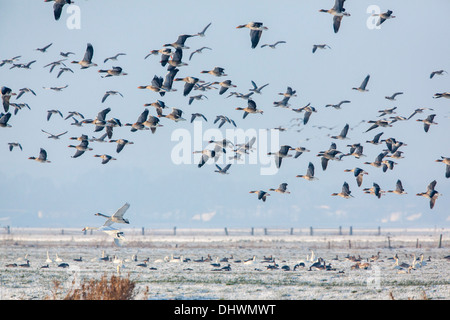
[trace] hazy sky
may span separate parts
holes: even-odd
[[[63,11],[59,21],[53,20],[52,3],[28,0],[0,2],[1,60],[21,55],[20,64],[36,60],[30,70],[11,68],[8,64],[0,68],[1,84],[18,93],[20,88],[30,87],[37,95],[26,93],[18,100],[11,98],[11,102],[28,103],[32,110],[22,109],[10,119],[11,128],[0,128],[0,226],[81,227],[103,223],[94,213],[111,214],[126,202],[132,204],[126,215],[134,227],[323,227],[351,226],[414,227],[427,226],[448,227],[450,223],[449,179],[445,179],[445,165],[434,161],[442,156],[450,157],[449,128],[449,99],[433,99],[434,93],[450,91],[450,74],[429,78],[430,72],[442,69],[450,71],[448,36],[450,3],[444,0],[420,1],[348,0],[344,6],[351,16],[344,18],[338,34],[333,33],[331,14],[318,12],[333,7],[334,0],[306,1],[229,1],[225,3],[210,1],[172,1],[168,4],[150,1],[76,1],[75,11]],[[263,130],[281,126],[287,128],[273,145],[303,146],[312,151],[296,158],[285,159],[279,171],[272,175],[261,175],[263,157],[255,164],[232,164],[228,175],[217,174],[213,162],[198,169],[193,147],[188,151],[193,164],[175,164],[171,154],[179,142],[171,138],[182,129],[193,146],[204,140],[201,147],[208,148],[208,129],[218,129],[213,121],[217,115],[225,115],[234,120],[239,128],[256,131],[259,151],[268,147],[260,141],[271,133]],[[91,124],[76,128],[56,114],[47,122],[47,110],[58,108],[66,118],[69,111],[79,111],[87,118],[94,118],[103,108],[112,108],[107,118],[119,118],[122,123],[135,122],[147,103],[163,100],[167,106],[182,109],[187,120],[193,112],[203,113],[208,120],[196,132],[194,124],[161,118],[161,126],[154,135],[147,131],[130,132],[130,127],[115,128],[113,139],[123,138],[134,142],[117,155],[114,143],[89,143],[94,150],[74,159],[74,149],[66,147],[76,142],[68,138],[83,134],[99,137]],[[270,84],[252,98],[264,114],[250,114],[245,120],[235,107],[247,107],[245,100],[218,94],[218,90],[192,91],[190,95],[204,93],[208,98],[190,104],[182,94],[184,82],[174,82],[175,91],[162,96],[149,90],[138,90],[137,86],[150,84],[154,75],[165,77],[167,70],[159,64],[159,56],[144,58],[150,51],[175,41],[180,34],[195,34],[212,22],[205,37],[188,38],[182,61],[189,64],[180,68],[177,77],[194,76],[208,82],[229,79],[238,87],[229,90],[248,94],[253,79],[258,85]],[[387,146],[366,144],[380,131],[383,139],[391,137],[408,144],[400,148],[406,158],[396,160],[395,168],[386,172],[362,163],[372,161]],[[363,143],[365,158],[346,157],[342,162],[330,161],[326,171],[322,170],[317,152],[328,149],[333,141],[341,152],[348,152],[348,144]],[[366,131],[370,125],[367,121],[380,119],[378,110],[397,107],[395,114],[408,117],[418,107],[433,108],[406,121],[398,121],[391,127]],[[298,108],[310,103],[317,110],[306,125],[294,126],[303,115],[287,109],[273,107],[273,101],[280,101],[288,85],[297,90],[297,96],[290,99],[291,108]],[[248,29],[235,28],[251,21],[261,21],[267,26],[256,49],[251,49]],[[361,191],[376,182],[385,190],[394,190],[397,179],[401,179],[407,195],[386,194],[380,199]],[[44,66],[61,58],[60,51],[75,52],[65,63],[75,72],[57,76],[59,66],[51,73]],[[93,61],[100,66],[83,70],[69,61],[82,59],[88,42],[94,46]],[[436,189],[442,194],[431,211],[427,199],[417,196],[433,180],[437,181]],[[290,194],[272,193],[264,203],[248,191],[275,188],[287,182]],[[391,8],[396,18],[385,22],[380,29],[373,28],[372,7],[384,12]],[[120,65],[128,75],[121,77],[102,78],[98,70]],[[369,172],[360,188],[351,174],[343,171],[359,166]],[[295,176],[305,174],[309,161],[315,165],[317,181],[306,181]],[[41,147],[46,149],[51,163],[41,164],[27,159],[38,154]],[[332,197],[331,193],[340,191],[345,180],[355,198]],[[200,71],[222,66],[228,76],[220,79]],[[437,123],[425,134],[422,119],[435,112]],[[338,135],[346,123],[350,124],[349,140],[333,140],[330,135]],[[111,154],[117,160],[104,165],[93,154]],[[369,73],[371,77],[365,94],[354,90]],[[69,130],[60,140],[48,139],[41,129],[56,134]],[[112,96],[100,103],[106,90],[119,90],[124,96]],[[342,100],[351,100],[340,110],[324,107]],[[7,142],[20,142],[24,150],[8,150]],[[328,44],[332,49],[312,51],[313,44]],[[398,91],[405,92],[392,102],[383,98]],[[285,40],[275,50],[259,46]],[[203,46],[212,48],[195,55],[189,60],[190,53]],[[60,93],[42,88],[70,85]],[[116,61],[102,61],[120,52],[127,53]],[[44,53],[34,50],[50,43],[54,44]],[[220,130],[223,134],[233,127],[226,123]],[[67,22],[79,24],[79,29],[69,29]],[[150,114],[156,115],[155,109],[149,106]]]

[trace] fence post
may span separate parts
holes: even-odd
[[[353,233],[352,225],[351,227],[350,225],[349,235],[352,235]]]
[[[438,248],[441,248],[442,246],[442,234],[440,234],[439,243]]]
[[[312,237],[313,233],[313,227],[310,227],[310,234]]]
[[[350,250],[351,248],[351,240],[348,240],[348,244]]]
[[[342,235],[342,226],[339,226],[339,235]]]
[[[268,234],[267,229],[268,228],[264,228],[264,235],[267,235]]]
[[[291,226],[290,231],[290,235],[293,235],[293,228]]]
[[[378,235],[381,235],[381,229],[379,225],[378,228]]]
[[[388,237],[388,248],[391,249],[390,238],[388,235],[387,239]]]
[[[145,229],[143,226],[141,229],[141,235],[144,235],[145,233]]]
[[[176,226],[174,226],[173,230],[173,234],[175,237],[176,233]]]
[[[251,234],[253,237],[254,233],[254,227],[252,227],[251,230]]]
[[[228,236],[228,232],[227,227],[224,228],[225,234],[226,235]]]

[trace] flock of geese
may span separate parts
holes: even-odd
[[[229,272],[235,269],[250,268],[256,272],[278,270],[286,272],[307,271],[333,271],[341,275],[348,271],[355,272],[354,270],[370,270],[374,267],[382,268],[387,272],[391,271],[400,274],[409,274],[431,263],[432,256],[425,258],[424,254],[404,253],[404,261],[400,262],[400,254],[381,256],[381,252],[364,257],[347,254],[343,257],[336,256],[327,261],[312,250],[302,259],[283,259],[272,255],[259,258],[255,255],[245,259],[236,258],[233,254],[222,257],[217,256],[213,258],[210,254],[196,258],[181,256],[167,255],[162,258],[157,258],[152,260],[148,257],[139,259],[137,254],[133,254],[128,259],[115,255],[109,256],[103,249],[101,256],[85,259],[81,256],[73,257],[71,261],[77,264],[85,262],[96,263],[113,263],[118,274],[124,269],[145,269],[155,271],[164,268],[164,264],[177,264],[183,266],[182,271],[186,272],[199,270],[206,271],[205,267],[209,265],[209,272]],[[55,253],[55,258],[51,258],[47,250],[45,264],[40,265],[39,269],[60,268],[70,268],[69,260],[61,258]],[[30,258],[27,253],[24,257],[20,257],[14,262],[6,264],[4,268],[31,268]],[[450,256],[446,255],[442,259],[450,261]],[[196,268],[201,265],[201,269]]]
[[[71,125],[81,127],[88,125],[93,126],[93,132],[103,136],[90,138],[87,134],[68,138],[80,143],[67,146],[76,150],[71,158],[78,158],[93,150],[93,143],[106,142],[118,144],[114,153],[119,154],[128,145],[135,143],[123,138],[112,139],[118,128],[130,127],[131,132],[150,130],[152,134],[157,133],[158,128],[163,127],[162,121],[186,121],[185,111],[173,107],[171,112],[167,112],[168,107],[163,100],[166,95],[178,91],[174,86],[174,82],[183,82],[182,95],[187,98],[189,106],[197,100],[208,99],[207,92],[215,89],[226,98],[233,96],[245,100],[248,106],[234,108],[242,112],[242,121],[253,115],[263,116],[264,112],[253,99],[255,95],[261,95],[264,89],[269,83],[259,86],[253,81],[247,93],[233,91],[237,86],[229,79],[206,82],[195,75],[177,77],[178,73],[188,65],[184,58],[185,51],[190,49],[186,44],[194,37],[205,37],[211,25],[211,22],[196,34],[181,34],[175,42],[163,44],[160,49],[151,50],[143,59],[149,59],[153,56],[159,57],[159,64],[167,70],[165,76],[155,75],[149,84],[137,86],[138,90],[150,90],[158,96],[156,102],[145,104],[146,109],[136,117],[136,121],[124,123],[118,118],[107,118],[111,108],[101,109],[95,118],[87,118],[79,112],[70,110],[65,117],[62,111],[53,109],[47,111],[47,122],[56,117],[74,121]],[[16,88],[12,89],[5,85],[1,89],[1,95],[4,112],[0,113],[0,128],[12,128],[20,110],[31,107],[26,103],[19,103],[19,99],[29,95],[36,96],[39,92],[31,88]],[[365,142],[376,145],[385,144],[386,149],[379,153],[373,162],[364,162],[364,164],[379,168],[386,172],[398,164],[393,159],[403,158],[400,148],[406,144],[392,137],[381,139],[383,132],[378,132],[372,140]],[[229,149],[235,154],[229,159],[239,159],[254,150],[255,138],[243,144],[236,144],[225,139],[220,141],[209,141],[214,148],[194,151],[201,154],[199,169],[211,159],[216,160]],[[95,67],[102,78],[128,76],[121,66],[101,67],[94,61],[94,46],[88,42],[83,56],[78,60],[72,60],[70,64],[79,66],[81,71]],[[348,144],[349,152],[339,151],[336,143],[332,142],[329,149],[318,152],[322,169],[326,170],[330,161],[341,161],[346,157],[354,157],[358,159],[363,158],[363,143]],[[381,110],[377,120],[366,121],[371,125],[365,132],[377,129],[391,127],[397,122],[410,120],[417,114],[434,109],[426,108],[417,108],[409,117],[397,116],[395,108]],[[289,85],[285,92],[278,93],[284,98],[272,104],[277,108],[286,108],[303,115],[302,122],[304,126],[308,125],[317,109],[309,104],[299,108],[290,108],[289,100],[297,95],[295,90]],[[286,158],[297,158],[310,150],[298,146],[282,145],[278,151],[267,154],[273,156],[277,168],[281,167]],[[345,0],[337,0],[331,9],[319,11],[333,16],[333,31],[337,33],[344,17],[351,17],[344,7]],[[262,34],[269,28],[261,22],[251,22],[235,28],[250,30],[250,47],[257,50]],[[50,73],[59,68],[57,79],[66,72],[75,73],[68,65],[68,58],[77,54],[71,52],[60,52],[61,59],[45,64],[44,68],[49,68]],[[31,69],[36,60],[20,63],[21,56],[0,60],[0,68],[21,69]],[[372,194],[379,198],[386,193],[405,194],[401,181],[398,179],[395,190],[382,190],[378,184],[374,182],[372,188],[362,188],[364,193]],[[436,190],[437,180],[432,180],[425,191],[416,194],[428,199],[432,209],[441,193]],[[279,187],[268,190],[252,190],[259,200],[266,201],[271,192],[289,194],[286,183],[281,183]],[[204,74],[220,79],[228,76],[223,67],[217,66],[207,70],[198,70],[198,75]],[[123,239],[123,233],[111,227],[109,219],[105,225],[96,229],[113,235],[117,244]],[[364,176],[369,173],[362,168],[356,167],[344,172],[352,172],[357,182],[358,188],[362,186]],[[237,128],[236,121],[225,115],[217,115],[214,122],[220,128],[227,124]],[[416,120],[423,123],[425,133],[430,131],[432,126],[437,125],[435,121],[436,113],[431,113],[425,118]],[[40,148],[38,155],[27,158],[42,163],[52,163],[45,148]],[[71,0],[54,0],[54,16],[57,21],[60,17],[64,4],[70,4]],[[305,175],[295,176],[310,181],[316,181],[314,164],[309,161]],[[341,192],[330,194],[348,199],[353,197],[348,183],[344,181]],[[358,87],[351,88],[362,93],[369,91],[371,75],[367,75]],[[109,101],[114,96],[124,97],[119,91],[109,90],[102,94],[101,103]],[[346,141],[350,126],[346,123],[339,135],[332,135],[330,139]],[[446,165],[445,177],[450,178],[450,157],[442,156],[435,161]],[[100,158],[102,165],[118,159],[112,154],[95,154],[94,157]],[[112,61],[117,62],[127,53],[121,52],[101,60],[105,64]],[[395,18],[389,10],[379,15],[378,26],[387,20]],[[192,50],[189,56],[189,60],[206,50],[213,51],[211,47],[203,46],[198,49]],[[192,113],[189,121],[209,121],[203,113]],[[216,173],[229,174],[231,164],[227,164],[222,168],[216,164]],[[350,100],[343,100],[336,104],[329,104],[324,107],[341,109]],[[41,130],[52,139],[61,139],[68,131],[56,134]],[[271,44],[262,44],[260,48],[268,47],[274,49],[287,41],[281,40]],[[437,70],[430,73],[430,79],[447,74],[445,70]],[[450,92],[435,93],[433,99],[450,98]],[[10,151],[17,147],[22,150],[20,142],[12,141],[7,144]],[[51,43],[36,50],[44,54],[53,49]],[[318,49],[331,49],[327,44],[319,44],[313,46],[313,54]],[[69,86],[60,87],[44,87],[43,89],[61,92]],[[393,101],[404,92],[397,92],[389,96],[385,96],[387,100]],[[148,107],[155,108],[156,115],[152,115]],[[199,90],[202,94],[190,95],[194,90]],[[295,156],[289,153],[295,150]],[[122,209],[122,214],[128,207]]]

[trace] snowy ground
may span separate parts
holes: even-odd
[[[84,279],[98,278],[104,275],[117,274],[117,266],[121,265],[121,276],[129,276],[139,284],[136,299],[199,299],[252,300],[371,299],[390,299],[390,293],[396,299],[421,299],[425,296],[430,299],[450,299],[450,261],[443,257],[450,255],[449,231],[394,232],[379,235],[369,234],[351,235],[325,234],[311,236],[305,232],[299,235],[280,234],[276,235],[226,235],[214,232],[177,231],[177,235],[152,233],[144,235],[135,230],[124,230],[127,241],[123,247],[116,247],[109,237],[99,232],[84,235],[77,230],[61,230],[31,229],[13,230],[12,234],[0,233],[0,300],[23,299],[44,299],[53,298],[55,280],[61,283],[60,297],[73,285]],[[356,262],[349,260],[347,256],[361,257],[363,263],[379,252],[379,259],[370,263],[369,269],[352,269]],[[314,260],[321,256],[332,270],[310,270],[312,252]],[[413,270],[399,269],[392,258],[397,253],[400,263],[413,264],[414,257],[419,258],[423,254],[423,263],[416,262]],[[30,260],[30,267],[6,267],[10,263],[25,264],[25,259]],[[267,269],[275,263],[262,260],[269,255],[273,257],[278,269]],[[46,263],[47,252],[53,261],[58,256],[62,261]],[[148,258],[147,268],[136,266]],[[229,264],[232,271],[216,271]],[[257,260],[252,264],[243,263],[254,256]],[[443,233],[442,248],[438,248],[439,236]],[[98,260],[103,254],[110,257],[110,261]],[[212,258],[213,262],[195,262],[208,257]],[[219,269],[210,264],[217,260],[221,263]],[[57,267],[62,262],[69,264],[68,268]],[[305,266],[292,270],[300,262],[304,262]],[[282,266],[288,266],[291,270],[285,271]],[[82,262],[73,261],[82,256]],[[223,258],[228,258],[228,262],[220,262]],[[137,255],[137,262],[132,259],[133,255]],[[40,268],[48,264],[50,268]]]

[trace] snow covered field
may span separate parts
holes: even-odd
[[[78,230],[32,229],[15,229],[9,234],[2,231],[0,235],[0,300],[23,299],[47,299],[53,297],[55,280],[61,283],[60,298],[73,284],[77,284],[83,279],[99,278],[103,275],[117,274],[118,265],[122,276],[128,276],[137,282],[138,293],[135,299],[199,299],[252,300],[371,299],[390,299],[390,294],[396,299],[450,299],[450,260],[443,258],[450,255],[449,230],[392,230],[378,234],[371,232],[354,231],[353,235],[316,232],[313,237],[306,231],[290,234],[286,232],[270,232],[266,235],[259,232],[252,235],[246,232],[230,232],[228,236],[219,230],[177,230],[176,236],[167,232],[146,231],[144,235],[138,229],[123,229],[127,241],[123,247],[115,246],[110,237],[100,232],[84,234]],[[323,258],[330,270],[308,269],[318,257]],[[394,255],[398,256],[398,264],[406,263],[413,266],[412,270],[395,266]],[[353,269],[360,257],[362,263],[368,262],[367,269]],[[137,266],[149,258],[146,267]],[[57,267],[63,262],[69,264],[67,268]],[[19,267],[24,263],[29,260],[30,267]],[[256,256],[255,261],[251,263],[243,262]],[[441,248],[438,248],[439,238],[443,234]],[[107,261],[100,260],[101,255],[110,257]],[[224,271],[222,267],[230,265],[231,271]],[[53,262],[46,262],[47,252]],[[376,260],[370,261],[371,256],[379,256]],[[220,263],[220,267],[210,265],[216,262]],[[6,266],[15,263],[17,267]],[[274,258],[270,261],[263,258]]]

